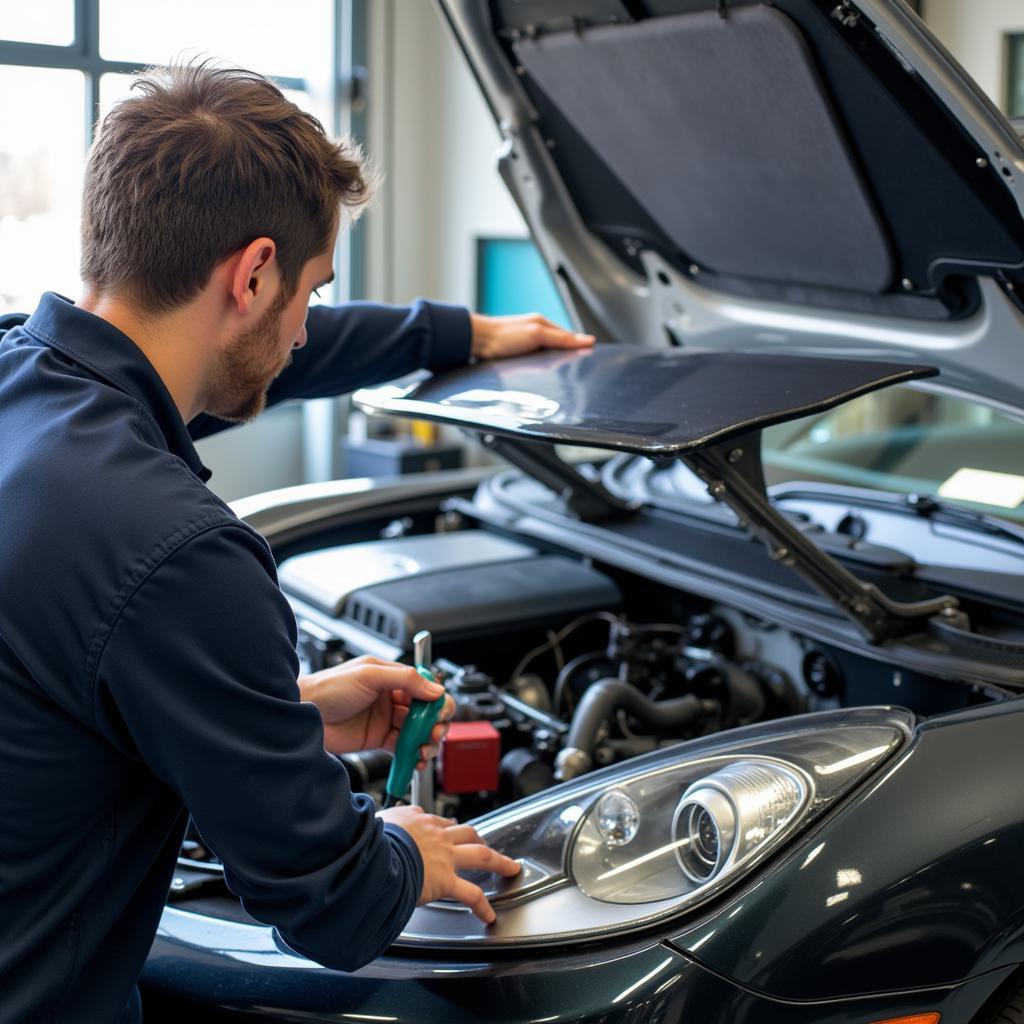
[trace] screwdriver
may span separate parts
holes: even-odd
[[[413,700],[398,737],[393,760],[386,785],[384,807],[389,808],[404,800],[420,757],[420,747],[429,741],[430,733],[445,702],[445,695],[443,692],[435,701]],[[436,682],[431,669],[431,633],[423,629],[414,636],[414,664],[418,673],[429,682]]]

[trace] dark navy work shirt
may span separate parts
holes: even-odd
[[[407,922],[423,883],[416,845],[402,829],[381,824],[368,797],[351,793],[343,766],[325,752],[320,712],[298,699],[295,621],[281,593],[268,544],[209,490],[192,438],[227,425],[202,416],[187,429],[163,383],[139,348],[111,324],[50,293],[24,325],[8,331],[0,345],[0,1021],[107,1022],[134,1015],[134,987],[158,923],[189,813],[224,865],[228,883],[254,917],[276,926],[291,947],[328,966],[351,970],[380,955]],[[408,308],[358,304],[310,309],[307,344],[271,388],[270,399],[331,396],[424,367],[440,369],[467,361],[471,330],[466,310],[419,302]]]

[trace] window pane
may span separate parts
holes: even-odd
[[[332,28],[332,0],[249,0],[243,5],[205,0],[178,0],[170,18],[166,0],[100,0],[100,47],[103,58],[159,64],[197,56],[208,56],[267,74],[300,78],[319,83],[325,81],[330,69]],[[247,30],[249,26],[259,26],[257,31]]]
[[[764,430],[765,474],[770,484],[786,481],[822,481],[898,493],[936,495],[945,500],[983,506],[988,513],[1024,521],[1024,503],[1004,495],[1018,493],[1024,484],[1019,472],[1021,450],[1024,445],[1024,421],[1003,414],[977,402],[906,387],[895,387],[858,398],[830,411]]]
[[[1024,117],[1024,34],[1012,34],[1007,37],[1007,77],[1006,88],[1008,115],[1017,118]]]
[[[129,74],[115,73],[105,73],[100,77],[99,104],[99,120],[101,121],[115,103],[129,95],[133,76]]]
[[[70,45],[74,40],[74,0],[47,0],[43,3],[12,2],[3,4],[2,18],[0,22],[0,38],[5,40],[55,45]]]
[[[19,96],[19,103],[0,103],[0,307],[4,311],[33,311],[43,290],[55,290],[75,299],[80,285],[78,261],[80,196],[85,153],[85,76],[76,71],[0,66],[0,96]]]

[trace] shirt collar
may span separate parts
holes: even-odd
[[[166,386],[141,349],[126,335],[107,321],[74,305],[71,301],[55,293],[47,292],[43,296],[37,309],[24,324],[23,329],[122,391],[136,398],[150,415],[165,438],[169,451],[183,459],[191,470],[205,483],[213,475],[202,463],[184,422]]]

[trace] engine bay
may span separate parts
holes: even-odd
[[[456,716],[433,771],[434,812],[465,820],[583,774],[671,744],[752,723],[841,706],[880,703],[910,704],[927,714],[985,698],[969,688],[930,679],[815,642],[751,616],[585,560],[547,552],[478,528],[423,536],[399,536],[299,555],[281,564],[281,584],[297,615],[303,671],[315,671],[366,653],[409,661],[414,633],[430,630],[437,656],[432,667],[456,702]],[[391,760],[382,751],[341,756],[355,789],[379,796]]]
[[[424,536],[402,537],[299,555],[281,565],[281,584],[297,613],[305,671],[314,671],[365,653],[408,658],[414,633],[429,629],[439,656],[432,667],[456,702],[456,715],[436,765],[435,812],[464,820],[582,774],[671,743],[768,718],[831,705],[837,695],[838,670],[813,651],[802,652],[801,664],[784,670],[758,656],[759,645],[752,636],[738,645],[737,627],[726,614],[706,610],[672,615],[664,622],[626,612],[623,588],[612,576],[583,561],[541,551],[480,529]],[[356,789],[374,792],[387,774],[388,758],[372,753],[341,756]],[[380,574],[345,592],[330,591],[326,580],[351,581],[344,562],[364,567],[376,556]],[[799,651],[775,654],[791,663]]]

